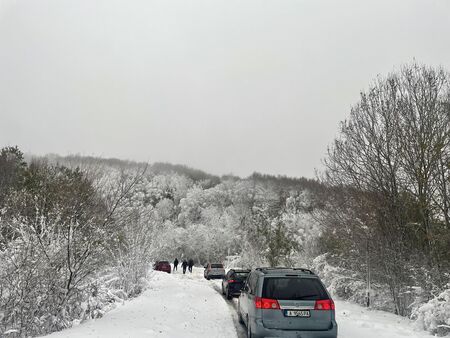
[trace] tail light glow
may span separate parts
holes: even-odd
[[[255,297],[255,305],[256,309],[280,309],[280,307],[278,301],[274,299],[270,299],[258,297]]]
[[[327,299],[329,300],[316,300],[314,308],[314,310],[335,310],[335,305],[332,299]]]

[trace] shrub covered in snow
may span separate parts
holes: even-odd
[[[450,284],[449,288],[424,304],[417,306],[413,311],[412,318],[415,319],[419,326],[424,329],[440,336],[450,334]]]
[[[437,296],[428,301],[424,301],[423,289],[411,287],[409,291],[404,291],[405,297],[409,297],[412,302],[410,303],[411,317],[417,324],[420,328],[430,332],[439,336],[444,336],[450,333],[450,288],[446,289]],[[365,280],[355,272],[347,269],[330,264],[328,260],[330,254],[324,254],[315,258],[312,265],[313,269],[321,278],[332,295],[341,299],[351,301],[364,306],[367,306],[367,285]],[[387,285],[375,283],[371,284],[370,300],[371,299],[370,307],[376,309],[391,312],[395,312],[395,307],[388,289]]]
[[[365,306],[367,305],[367,282],[359,276],[356,272],[343,268],[330,265],[327,260],[328,254],[323,254],[313,260],[313,269],[321,278],[332,295],[340,298],[344,300],[349,300],[358,304]],[[386,285],[372,284],[370,293],[371,307],[377,309],[393,312],[394,306],[393,302],[392,302]]]
[[[142,175],[111,170],[103,172],[101,190],[96,180],[78,168],[73,169],[59,165],[51,165],[44,161],[37,161],[27,165],[22,163],[20,155],[0,157],[0,161],[12,159],[19,163],[16,170],[11,173],[0,171],[8,183],[0,199],[0,337],[7,332],[9,338],[41,335],[69,327],[86,319],[99,317],[117,302],[140,292],[143,288],[142,280],[148,268],[149,257],[146,250],[150,236],[147,226],[147,209],[141,207],[144,197],[137,191]],[[103,273],[111,269],[113,278],[106,280],[102,278]]]
[[[124,301],[127,297],[118,284],[119,277],[108,271],[91,275],[75,287],[71,288],[69,293],[66,287],[67,283],[65,271],[53,268],[59,263],[56,259],[59,255],[58,246],[54,246],[55,256],[49,251],[49,259],[42,259],[40,250],[32,249],[39,246],[35,239],[23,236],[12,243],[10,248],[0,253],[0,334],[7,332],[9,338],[39,335],[63,329],[79,323],[87,319],[100,317],[106,312],[115,307],[116,303]]]

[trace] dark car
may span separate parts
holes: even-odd
[[[153,269],[157,271],[161,271],[169,273],[171,273],[171,266],[169,262],[167,261],[158,261],[154,263],[153,268]]]
[[[258,268],[251,271],[241,292],[238,305],[238,313],[239,321],[247,326],[248,337],[291,337],[314,338],[337,338],[337,324],[335,318],[335,306],[333,301],[317,275],[310,270],[299,268]]]
[[[251,270],[234,269],[230,269],[225,276],[222,281],[222,294],[226,295],[227,299],[231,299],[232,297],[236,297],[240,295],[242,287],[244,286],[245,281],[247,277]]]

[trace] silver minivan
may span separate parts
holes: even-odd
[[[238,306],[238,314],[240,322],[246,325],[249,337],[255,338],[264,337],[321,338],[337,338],[337,324],[335,318],[335,307],[333,301],[317,275],[310,270],[299,268],[257,268],[250,273],[240,294]]]

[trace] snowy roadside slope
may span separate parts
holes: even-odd
[[[336,302],[336,317],[339,329],[339,338],[403,338],[407,337],[412,338],[430,338],[434,336],[422,330],[416,330],[412,321],[407,318],[398,316],[394,314],[382,311],[368,310],[356,304],[337,300]]]
[[[182,275],[181,273],[171,274],[159,272],[154,272],[150,281],[150,289],[137,298],[128,302],[106,314],[103,318],[86,322],[78,326],[46,336],[50,338],[60,338],[65,337],[70,338],[93,337],[103,338],[148,337],[187,337],[191,338],[214,337],[232,338],[237,336],[229,309],[223,298],[218,296],[217,292],[211,288],[207,281],[201,278],[200,274],[195,269],[193,274]]]

